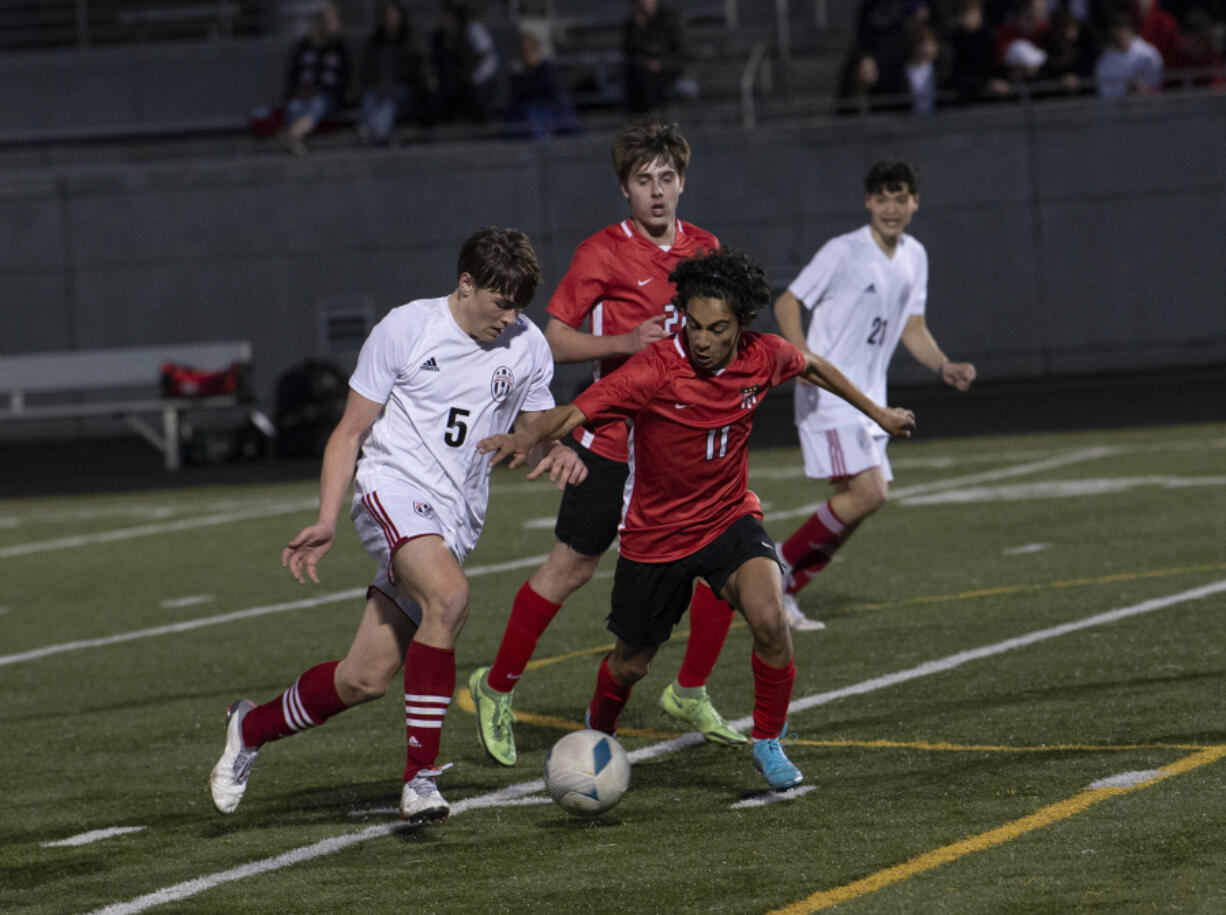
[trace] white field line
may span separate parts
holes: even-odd
[[[1185,477],[1166,475],[1148,475],[1014,483],[1001,486],[973,486],[960,489],[911,496],[901,501],[908,506],[980,503],[1008,501],[1032,501],[1040,499],[1108,495],[1116,495],[1138,488],[1176,489],[1198,487],[1226,487],[1226,476]]]
[[[990,645],[965,651],[937,660],[926,662],[915,667],[828,692],[817,694],[791,703],[790,710],[798,712],[839,699],[873,691],[934,674],[946,672],[969,662],[983,659],[1064,635],[1162,609],[1181,603],[1226,592],[1226,579],[1211,584],[1102,613],[1079,620],[1040,630]],[[731,722],[733,727],[743,729],[753,723],[750,716]]]
[[[1027,459],[1027,463],[1011,468],[895,490],[892,496],[898,500],[911,495],[963,485],[1015,476],[1089,459],[1119,454],[1152,451],[1193,450],[1226,447],[1226,440],[1182,440],[1153,446],[1108,446],[1065,454],[1036,451],[992,452],[955,458],[903,458],[893,464],[900,468],[908,466],[945,467],[1002,460]],[[198,526],[212,526],[313,509],[318,499],[312,498],[262,504],[240,510],[217,512],[211,515],[148,524],[91,534],[0,547],[0,559],[29,554],[176,532]],[[511,493],[540,492],[554,487],[546,481],[493,484],[493,491]],[[798,465],[790,468],[765,468],[750,472],[750,478],[791,478],[803,476],[803,469]],[[814,512],[819,502],[786,511],[767,513],[767,520],[804,516]],[[550,519],[533,519],[529,526],[549,527],[554,522]],[[6,527],[16,527],[20,519],[7,516],[0,519]],[[173,512],[172,508],[161,506],[148,511],[163,514]],[[81,518],[102,517],[102,510],[93,510],[93,514],[83,513]],[[1029,460],[1045,454],[1049,456],[1036,460]],[[216,505],[234,504],[229,500]],[[56,515],[37,515],[45,519]]]
[[[1160,777],[1165,773],[1160,770],[1149,770],[1131,771],[1100,779],[1093,782],[1089,785],[1087,790],[1095,790],[1107,787],[1127,787],[1142,784]]]
[[[788,710],[797,712],[843,698],[889,687],[920,677],[947,671],[973,660],[990,657],[1021,647],[1226,591],[1226,579],[1211,584],[1114,610],[928,662],[917,667],[876,678],[846,687],[793,701]],[[368,840],[386,836],[406,827],[400,821],[372,826],[358,832],[333,837],[277,855],[166,887],[125,902],[116,903],[94,911],[89,915],[130,915],[155,906],[192,897],[213,887],[274,871],[336,852]],[[454,803],[451,807],[452,817],[473,809],[494,807],[510,803],[544,790],[543,779],[534,779]],[[668,754],[705,742],[700,734],[693,732],[631,752],[628,757],[635,762]],[[751,717],[731,723],[742,730],[751,723]]]
[[[62,840],[45,842],[41,843],[41,847],[71,847],[80,846],[116,836],[139,832],[145,830],[146,826],[131,826],[129,827],[114,827],[89,831]]]
[[[793,800],[817,789],[818,785],[804,785],[780,791],[764,791],[730,805],[730,810],[742,809],[766,806],[780,802]]]
[[[959,487],[1021,476],[1106,457],[1117,453],[1117,449],[1106,447],[1083,449],[1028,463],[900,488],[891,491],[890,498],[895,502],[926,493],[942,491]],[[790,509],[765,513],[763,518],[767,521],[809,516],[814,513],[821,503],[816,502]]]
[[[227,512],[118,529],[14,545],[0,548],[0,559],[96,544],[114,542],[256,519],[308,510],[318,505],[317,500],[300,500],[273,506],[264,506],[254,510]]]
[[[333,592],[314,597],[239,610],[228,613],[121,633],[108,636],[55,644],[14,654],[0,656],[0,667],[40,659],[65,652],[107,646],[152,637],[180,633],[197,629],[270,614],[309,608],[359,598],[366,594],[366,586]],[[544,554],[501,563],[470,567],[464,571],[470,577],[479,576],[539,565],[547,558]]]
[[[931,492],[938,492],[963,486],[1030,474],[1085,461],[1103,458],[1116,453],[1116,448],[1098,447],[1070,452],[1013,466],[899,488],[891,491],[890,498],[896,501]],[[764,520],[769,521],[812,515],[822,503],[817,502],[789,509],[764,512]],[[553,526],[556,519],[551,516],[527,519],[523,523],[524,529],[539,529]],[[787,476],[803,476],[803,470],[797,469],[796,473],[788,472]],[[780,477],[784,475],[767,473],[762,475]]]

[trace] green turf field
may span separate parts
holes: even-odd
[[[440,761],[456,764],[438,782],[454,813],[445,825],[406,830],[396,816],[404,736],[399,691],[262,751],[241,809],[228,818],[213,811],[205,781],[223,745],[224,709],[234,698],[272,699],[311,664],[343,655],[358,617],[370,565],[348,526],[322,568],[322,585],[300,587],[278,565],[280,546],[314,515],[314,485],[299,483],[0,502],[0,772],[0,912],[807,912],[831,907],[854,913],[1226,912],[1226,425],[1200,426],[893,444],[893,498],[802,596],[802,607],[830,628],[797,634],[792,758],[806,774],[803,787],[781,796],[766,794],[746,752],[681,740],[655,702],[681,660],[683,632],[664,648],[623,715],[621,739],[635,761],[630,791],[615,809],[591,822],[570,817],[545,800],[538,781],[547,747],[581,720],[609,636],[602,625],[612,566],[572,600],[544,638],[518,693],[520,765],[506,770],[482,758],[467,697],[458,693],[447,718]],[[515,591],[551,545],[556,492],[499,469],[484,539],[471,560],[472,612],[457,650],[458,685],[493,656]],[[752,452],[751,485],[764,501],[770,533],[785,537],[823,496],[823,487],[802,478],[796,449]],[[748,631],[736,624],[709,687],[721,712],[747,726],[752,703]]]

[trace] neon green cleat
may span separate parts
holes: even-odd
[[[708,741],[731,746],[740,746],[748,743],[746,736],[732,728],[714,707],[703,686],[688,689],[679,687],[675,680],[661,693],[660,706],[669,715],[701,732]]]
[[[514,691],[503,693],[490,689],[486,681],[489,667],[480,667],[469,678],[468,686],[476,710],[479,740],[486,753],[494,760],[504,766],[514,766],[517,760],[517,754],[512,727],[513,721],[512,702]]]

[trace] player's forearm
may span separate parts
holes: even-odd
[[[348,433],[343,427],[338,426],[327,443],[323,457],[320,481],[319,523],[324,524],[335,530],[342,509],[349,495],[360,446],[361,438]]]
[[[940,347],[923,321],[912,318],[905,327],[901,339],[902,343],[916,360],[935,373],[939,373],[943,365],[949,360]]]
[[[551,319],[546,328],[546,335],[555,363],[577,363],[628,355],[635,352],[629,334],[607,336],[588,333],[571,327],[555,319]]]
[[[522,415],[516,429],[516,434],[522,434],[534,444],[556,441],[586,421],[586,417],[582,411],[573,404],[565,404],[541,412]]]
[[[837,368],[830,362],[822,357],[809,353],[808,363],[802,377],[811,383],[831,392],[845,400],[880,425],[885,415],[885,408],[872,400]]]
[[[807,341],[805,337],[801,316],[801,304],[798,298],[789,291],[785,290],[774,305],[774,314],[782,335],[790,343],[803,351],[808,349]]]

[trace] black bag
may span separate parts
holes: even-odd
[[[337,366],[325,361],[311,359],[287,371],[278,381],[276,419],[278,454],[283,457],[322,457],[328,439],[343,413],[348,393],[347,379]]]

